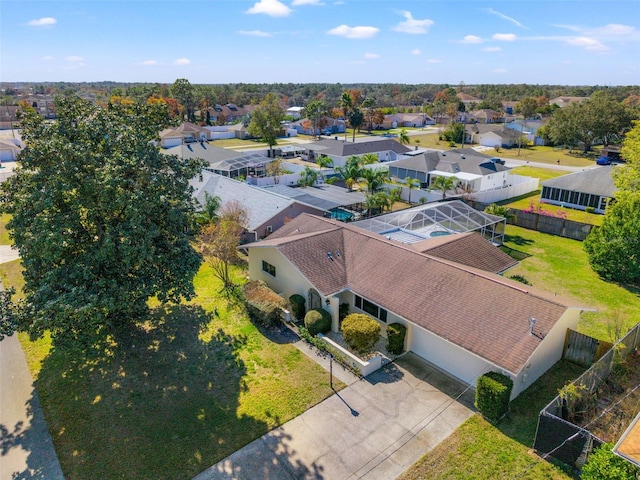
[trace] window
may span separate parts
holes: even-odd
[[[276,276],[276,267],[263,260],[262,263],[262,270],[270,275],[274,277]]]
[[[387,322],[387,311],[371,302],[355,294],[355,307],[362,310],[375,318],[376,318],[385,323]]]

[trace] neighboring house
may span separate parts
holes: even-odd
[[[292,219],[303,213],[323,216],[323,210],[296,199],[288,198],[278,194],[268,189],[260,188],[204,170],[201,174],[190,181],[190,185],[194,188],[193,196],[201,207],[206,204],[206,195],[219,197],[222,204],[231,201],[236,201],[246,209],[248,224],[244,237],[244,241],[250,242],[263,239]]]
[[[293,106],[288,108],[285,110],[285,115],[292,118],[293,119],[300,119],[302,113],[304,109],[304,107],[297,106]]]
[[[18,119],[20,108],[16,106],[8,106],[0,106],[0,128],[5,129],[12,128],[18,124],[20,120]]]
[[[389,175],[403,181],[407,177],[418,179],[421,183],[423,188],[427,188],[432,184],[435,177],[440,176],[456,177],[461,184],[476,192],[491,190],[508,186],[512,183],[510,169],[491,157],[482,154],[471,149],[460,149],[445,151],[429,151],[422,154],[408,157],[389,163]]]
[[[503,110],[504,112],[509,115],[513,115],[515,112],[516,105],[520,102],[514,101],[504,101],[502,102]]]
[[[18,155],[24,146],[19,140],[15,139],[2,138],[0,141],[0,162],[9,161],[15,161]]]
[[[173,128],[166,128],[160,132],[160,146],[163,148],[169,148],[184,144],[184,135]]]
[[[537,135],[538,130],[545,124],[540,120],[516,120],[506,123],[504,127],[523,134],[533,145],[542,146],[546,144],[545,139]]]
[[[209,143],[201,141],[176,146],[162,151],[164,153],[172,155],[176,155],[181,158],[197,158],[202,159],[209,165],[205,167],[208,170],[230,178],[246,177],[254,175],[259,176],[265,176],[265,166],[274,160],[269,158],[258,152],[238,152],[213,146]]]
[[[276,185],[269,185],[262,188],[277,193],[281,196],[295,200],[305,204],[310,205],[319,210],[323,216],[332,217],[338,216],[343,220],[351,220],[356,216],[347,211],[351,209],[362,209],[366,201],[366,194],[355,190],[351,191],[334,185],[326,184],[317,185],[312,187],[293,187],[280,183]]]
[[[255,110],[256,106],[249,105],[249,106],[240,107],[234,104],[230,103],[229,104],[223,105],[216,104],[215,106],[208,109],[210,121],[216,124],[234,123],[248,116]]]
[[[465,105],[466,112],[474,109],[476,105],[480,104],[482,101],[482,99],[473,96],[462,92],[458,92],[456,96],[459,101]]]
[[[504,113],[489,109],[483,109],[479,110],[470,111],[466,117],[466,122],[473,122],[486,124],[495,123],[499,123],[504,122]]]
[[[268,239],[243,246],[248,253],[250,279],[263,281],[286,298],[297,293],[307,298],[306,309],[323,308],[332,314],[332,330],[337,332],[340,327],[338,311],[341,304],[348,304],[351,312],[367,313],[379,321],[386,337],[386,325],[397,322],[406,326],[405,350],[414,352],[447,373],[474,387],[479,376],[489,371],[497,371],[513,379],[512,399],[516,397],[561,358],[568,328],[576,328],[581,310],[568,301],[491,273],[427,254],[348,224],[303,214],[283,226]]]
[[[175,128],[177,132],[182,134],[185,142],[190,142],[212,140],[212,132],[205,128],[197,125],[190,122],[183,122],[181,125]]]
[[[346,131],[346,125],[344,121],[345,120],[332,118],[332,117],[325,116],[318,122],[318,128],[314,131],[313,122],[306,118],[295,121],[290,123],[289,127],[296,130],[299,134],[310,135],[331,134],[331,135],[343,133]]]
[[[541,202],[583,210],[591,206],[596,213],[604,213],[607,205],[614,196],[616,189],[612,174],[615,167],[610,165],[586,170],[561,176],[542,182]]]
[[[305,145],[307,149],[307,157],[309,161],[314,161],[318,155],[328,156],[332,159],[334,166],[344,166],[346,161],[349,157],[372,153],[377,155],[380,162],[387,162],[396,160],[412,150],[408,147],[391,138],[382,138],[374,140],[368,139],[362,141],[358,140],[355,142],[324,138],[313,143]]]
[[[423,127],[427,125],[434,125],[437,123],[433,118],[426,114],[420,113],[397,113],[395,114],[385,115],[385,119],[382,126],[388,128],[413,127]]]
[[[561,109],[574,103],[581,103],[590,97],[572,96],[561,96],[549,100],[549,105],[558,105]]]
[[[517,145],[519,133],[512,129],[507,129],[500,125],[496,125],[476,123],[465,125],[465,142],[477,144],[482,146],[495,147],[495,146],[509,148]]]

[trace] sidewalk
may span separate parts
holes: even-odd
[[[33,480],[65,480],[57,457],[54,450],[52,441],[27,364],[25,356],[16,335],[0,340],[0,480],[26,479]],[[4,290],[1,281],[0,290]]]

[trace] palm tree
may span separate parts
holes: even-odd
[[[399,133],[399,142],[403,145],[407,145],[410,143],[410,139],[406,129],[402,128]]]
[[[370,215],[378,213],[384,212],[385,209],[389,209],[392,204],[389,195],[385,192],[378,192],[374,194],[367,195],[365,204],[368,210]]]
[[[340,99],[338,103],[340,108],[342,109],[343,116],[345,123],[345,143],[347,139],[347,135],[346,124],[348,120],[349,114],[353,107],[353,99],[350,94],[346,90],[342,94]]]
[[[378,155],[374,153],[366,153],[368,154],[363,154],[360,158],[360,164],[363,165],[367,165],[372,164],[380,162],[379,161]]]
[[[377,170],[366,168],[362,168],[360,174],[361,178],[366,181],[369,193],[373,194],[380,190],[385,181],[389,178],[388,171],[382,170]]]
[[[437,190],[441,190],[443,195],[442,199],[446,199],[446,192],[453,189],[458,179],[454,176],[455,177],[450,177],[436,176],[432,182],[432,187]]]
[[[353,185],[361,176],[361,169],[360,158],[356,156],[351,156],[346,160],[345,165],[341,167],[339,166],[334,168],[334,170],[345,182],[349,190],[351,190]]]
[[[414,178],[408,176],[408,177],[405,178],[405,181],[409,189],[409,194],[408,203],[412,204],[411,203],[411,190],[414,188],[420,188],[420,183],[418,179]]]
[[[314,185],[318,179],[318,175],[317,171],[307,166],[302,172],[298,181],[298,184],[303,187],[309,187]]]
[[[352,141],[355,142],[355,138],[356,130],[358,130],[364,122],[364,115],[359,108],[353,108],[352,109],[349,115],[349,123],[353,131],[353,137]]]
[[[325,175],[324,177],[323,169],[329,169],[333,167],[333,160],[329,157],[325,155],[321,155],[317,157],[316,158],[316,165],[320,168],[320,172],[319,172],[322,179],[325,180]]]

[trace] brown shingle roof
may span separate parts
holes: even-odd
[[[517,373],[523,368],[535,349],[572,303],[495,275],[418,252],[406,246],[393,243],[380,236],[347,224],[304,214],[297,217],[264,241],[244,246],[250,248],[276,248],[325,296],[347,289],[373,301],[382,307],[471,352],[512,373]],[[536,318],[535,335],[529,334],[529,320],[532,316]],[[333,259],[328,258],[327,252],[331,252]]]
[[[471,232],[468,233],[444,236],[431,238],[411,245],[415,250],[440,258],[493,273],[500,273],[515,266],[518,262],[498,248],[493,245],[479,234]]]

